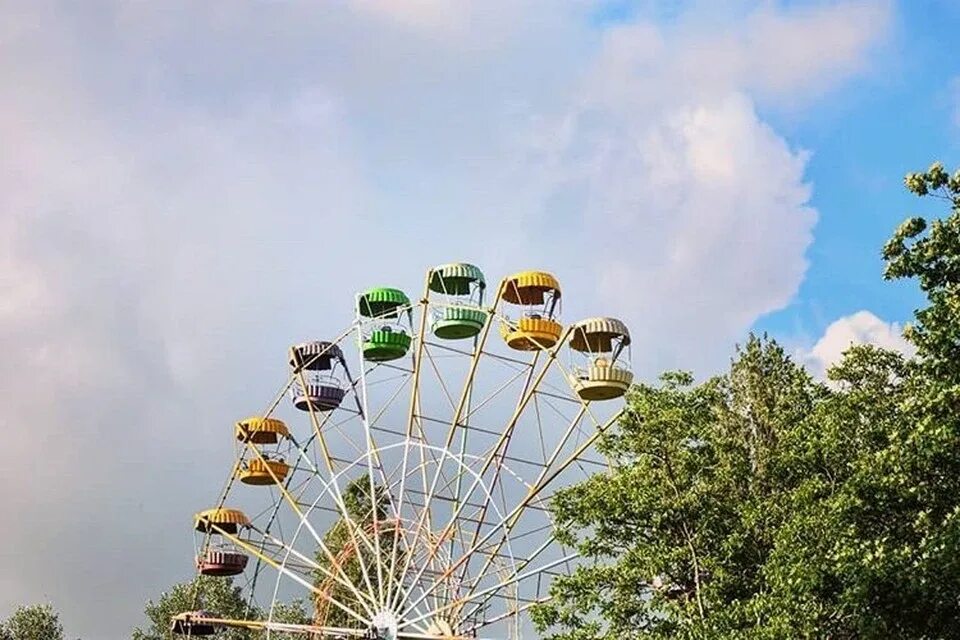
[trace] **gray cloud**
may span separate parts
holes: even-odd
[[[864,68],[866,54],[885,30],[886,6],[854,2],[802,12],[753,11],[718,37],[693,12],[668,27],[643,21],[602,31],[589,25],[586,5],[445,5],[414,1],[400,13],[394,4],[366,1],[339,5],[233,3],[9,4],[0,9],[0,140],[0,389],[7,442],[0,456],[0,500],[9,508],[0,575],[0,607],[51,598],[70,630],[89,638],[121,638],[138,619],[144,599],[191,573],[189,515],[219,489],[231,458],[228,436],[232,419],[260,410],[282,379],[286,345],[302,338],[330,335],[349,323],[353,291],[377,282],[416,288],[429,264],[464,259],[483,265],[491,278],[530,266],[552,269],[567,283],[566,317],[612,313],[624,315],[636,333],[635,359],[645,375],[667,366],[713,367],[757,316],[787,304],[802,279],[815,215],[803,177],[805,157],[759,118],[754,99],[792,101],[800,90],[816,96]]]

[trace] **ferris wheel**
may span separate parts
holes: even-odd
[[[237,579],[251,604],[247,618],[232,618],[204,609],[202,592],[197,594],[196,608],[173,617],[171,631],[184,636],[211,636],[232,628],[259,630],[266,637],[405,639],[517,638],[532,635],[525,611],[547,599],[551,580],[577,566],[576,552],[555,541],[549,503],[554,492],[606,467],[592,445],[623,411],[622,397],[632,383],[629,330],[620,320],[602,317],[561,325],[561,285],[549,272],[527,271],[505,277],[491,296],[483,273],[473,265],[455,262],[428,270],[421,299],[412,302],[399,288],[372,288],[356,295],[353,322],[340,335],[293,345],[288,352],[289,376],[263,412],[234,424],[235,462],[217,502],[194,517],[198,574]],[[284,619],[282,603],[298,598],[307,604],[307,619]]]

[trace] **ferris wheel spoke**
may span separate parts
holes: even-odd
[[[418,373],[422,367],[422,356],[425,354],[435,376],[437,382],[452,410],[456,410],[457,404],[448,388],[433,356],[430,349],[425,348],[420,351],[420,360],[417,367]],[[426,512],[425,525],[428,530],[432,529],[432,515],[431,510],[427,507]],[[451,483],[447,479],[443,471],[443,465],[438,463],[437,468],[448,488]],[[421,486],[424,491],[427,491],[428,484],[425,471],[421,478]],[[427,441],[422,420],[418,420],[421,436]],[[460,485],[458,480],[455,500],[459,499]],[[427,314],[426,306],[421,316],[424,321]],[[456,474],[456,479],[462,477],[462,474]],[[431,456],[436,459],[437,456],[431,452]],[[468,394],[467,401],[469,403],[470,398]],[[451,545],[454,543],[451,536]]]
[[[515,410],[495,445],[491,449],[482,466],[465,495],[469,496],[473,494],[486,472],[495,461],[505,442],[509,440],[513,429],[533,395],[532,390],[536,388],[546,375],[552,363],[556,361],[561,342],[557,346],[549,351],[546,362],[532,379],[532,383],[527,384]],[[465,502],[455,506],[453,513],[445,525],[439,537],[443,538],[461,515]],[[436,487],[438,474],[435,474],[427,500],[428,504]],[[465,386],[458,411],[462,407],[465,397],[469,395],[469,387]],[[419,580],[424,568],[422,566],[415,580]],[[450,438],[447,439],[446,448],[450,447]],[[457,421],[457,416],[455,416],[454,427]]]
[[[582,410],[570,424],[561,441],[552,453],[547,465],[543,469],[526,497],[508,518],[503,527],[503,531],[473,583],[474,589],[491,564],[492,560],[507,541],[509,534],[520,520],[523,510],[542,493],[545,488],[565,469],[577,461],[582,453],[591,446],[595,440],[619,419],[620,411],[604,424],[600,426],[588,440],[580,445],[563,463],[554,468],[553,464],[559,456],[562,449],[575,429],[583,414]],[[489,535],[483,541],[487,541]]]
[[[400,547],[404,547],[405,557],[411,557],[412,552],[407,535],[399,535],[402,528],[403,518],[397,516],[395,519],[393,540],[400,539],[394,548],[394,552],[399,552]],[[386,482],[384,486],[388,487],[388,491],[392,493],[400,479],[394,479],[394,480]],[[400,477],[402,478],[416,473],[417,467],[412,467],[408,469],[402,469],[406,472]],[[393,588],[401,590],[405,595],[407,591],[402,584],[395,584]],[[382,553],[376,557],[379,562],[385,563],[384,554]],[[388,576],[392,575],[392,571],[386,570]],[[422,593],[422,584],[419,587]],[[393,552],[391,552],[391,557],[393,556]]]
[[[484,494],[485,498],[473,532],[471,541],[466,547],[472,546],[480,535],[486,520],[486,516],[493,493],[497,489],[503,490],[499,481],[504,465],[504,461],[514,434],[516,421],[514,420],[503,438],[491,453],[494,471],[493,476]],[[530,391],[530,385],[533,380],[536,364],[539,357],[539,351],[531,363],[529,371],[523,387],[523,393],[517,407],[518,412],[522,413],[523,409],[524,399]],[[465,577],[470,563],[468,562],[463,565],[460,576],[461,582]],[[533,394],[534,405],[536,410],[536,395]],[[466,498],[467,500],[473,492],[468,492]],[[501,448],[502,452],[495,451],[497,447]],[[505,505],[505,495],[503,501]]]
[[[526,369],[521,369],[517,371],[484,399],[470,409],[464,416],[464,421],[468,421],[471,417],[497,398],[508,389],[512,387],[515,382],[527,373]]]
[[[419,447],[418,450],[421,463],[419,468],[420,472],[421,487],[426,490],[427,482],[427,476],[426,459],[427,455],[423,447]],[[425,516],[422,521],[428,531],[432,531],[432,505],[428,499],[422,508],[422,512]],[[443,462],[441,461],[436,464],[437,473],[442,476],[442,472]],[[422,422],[421,424],[421,436],[423,436]],[[429,557],[424,565],[425,567],[429,562]]]
[[[534,398],[535,421],[537,426],[540,445],[540,452],[543,460],[545,461],[547,457],[546,450],[546,444],[547,440],[545,437],[543,430],[543,419],[541,414],[539,394],[536,394]]]
[[[369,421],[371,429],[376,428],[385,414],[391,407],[414,376],[407,372],[403,376],[396,378],[402,381],[398,384],[393,392],[382,405],[380,409]]]
[[[555,539],[554,535],[550,534],[546,539],[536,550],[524,556],[514,569],[510,577],[518,575],[531,564],[545,551],[550,548]],[[469,611],[462,618],[469,619],[481,609],[493,598],[496,592],[490,592]],[[466,591],[465,596],[469,596],[475,592],[480,583],[478,578]],[[547,569],[542,569],[540,573],[547,571]],[[577,554],[572,554],[574,555],[567,559],[571,559]]]
[[[338,508],[337,513],[343,518],[347,511],[338,487],[334,473],[328,483],[318,476],[320,471],[308,454],[301,446],[291,439],[298,454],[314,474],[303,485],[300,492],[300,497],[305,495],[311,481],[319,479],[322,485],[322,491],[330,494]],[[297,499],[293,497],[285,487],[278,485],[285,500],[298,517],[305,520],[305,524],[308,530],[318,543],[322,544],[321,537],[306,517],[302,509],[303,504]],[[368,543],[368,548],[373,548],[366,536],[360,536]],[[276,478],[269,466],[267,466],[268,471]],[[333,492],[329,489],[333,487]]]
[[[370,542],[353,520],[345,503],[337,481],[338,475],[335,468],[331,453],[322,429],[322,425],[312,404],[308,402],[307,406],[316,441],[319,445],[329,478],[329,482],[324,482],[324,489],[331,495],[340,515],[340,519],[345,525],[355,548],[360,549],[360,540],[375,553],[375,547]],[[373,590],[368,569],[362,552],[357,552],[361,575],[367,588],[372,594]],[[308,530],[319,542],[321,538],[311,524],[307,522]],[[306,383],[302,367],[297,372],[301,385],[306,388]],[[312,465],[309,455],[297,446],[298,453]],[[300,517],[304,518],[298,506],[291,505]],[[317,470],[316,466],[312,467]]]
[[[359,592],[339,566],[331,552],[308,518],[306,513],[302,509],[298,501],[290,493],[287,487],[282,484],[271,467],[265,464],[265,460],[259,448],[248,442],[247,446],[253,451],[271,476],[284,499],[300,519],[300,526],[305,527],[333,567],[339,570],[340,576],[328,575],[345,586],[359,598]],[[311,564],[313,569],[318,570],[327,576],[328,572],[315,562],[308,559],[291,547],[284,544],[282,540],[278,540],[272,536],[259,532],[263,538],[269,539],[276,544],[278,543],[286,549],[288,554],[292,554],[302,561],[306,561]],[[362,597],[359,602],[363,602]]]
[[[425,499],[421,505],[415,505],[419,509],[414,529],[412,547],[416,550],[423,537],[423,530],[430,531],[430,525],[428,515],[432,508],[432,502],[437,483],[441,476],[440,468],[443,462],[436,462],[437,469],[433,477],[433,483],[428,491],[425,486],[420,494]],[[409,575],[411,566],[415,566],[413,554],[409,554],[404,560],[403,567],[399,574],[399,581],[400,585]],[[391,603],[392,607],[396,608],[410,597],[409,591],[398,589]],[[428,553],[426,561],[422,563],[415,578],[410,582],[414,584],[420,584],[420,578],[432,559]],[[426,465],[421,451],[421,463],[416,467],[421,470],[420,475],[426,485],[424,469]],[[429,547],[429,539],[423,542]],[[428,594],[422,592],[421,597],[426,597]],[[446,481],[446,486],[450,486],[450,481]],[[425,447],[421,445],[421,450]]]
[[[517,573],[493,586],[458,599],[415,617],[403,620],[400,626],[407,626],[452,609],[458,608],[465,604],[511,585],[536,576],[564,563],[576,558],[578,554],[572,554],[550,562],[536,569],[523,573]]]
[[[259,551],[256,547],[214,523],[211,528],[216,530],[221,535],[236,545],[255,555],[261,560],[275,568],[279,573],[284,575],[306,588],[319,597],[328,602],[363,624],[367,624],[368,619],[323,591],[293,571],[284,566],[284,564]]]
[[[410,560],[403,575],[409,576],[409,566],[422,566],[425,574],[428,568],[433,575],[439,575],[440,569],[439,558],[434,551],[442,544],[443,540],[439,540],[432,544],[429,540],[424,540],[424,544],[419,550],[423,555],[422,559],[413,556]],[[461,463],[457,465],[458,473],[452,478],[444,480],[444,484],[436,495],[441,495],[455,484],[466,470]],[[421,595],[426,596],[421,575],[411,583],[416,584]],[[399,602],[411,597],[409,588],[406,592],[397,594]],[[432,509],[432,504],[425,502],[421,505],[418,505],[420,509]],[[426,497],[426,493],[420,492],[419,495]],[[451,543],[455,542],[451,534]],[[400,605],[394,603],[395,607]]]
[[[444,376],[440,371],[434,358],[429,349],[424,349],[427,359],[430,364],[436,380],[443,393],[444,398],[447,400],[451,410],[456,410],[457,403],[444,380]],[[421,365],[418,365],[418,370]]]
[[[450,424],[443,449],[448,449],[451,445],[470,394],[475,378],[482,354],[484,350],[494,318],[494,311],[501,295],[499,291],[486,315],[483,327],[474,347],[468,372],[452,419]]]
[[[462,413],[469,396],[469,390],[473,383],[483,350],[493,322],[493,312],[500,295],[499,290],[496,299],[486,315],[483,326],[475,343],[465,382],[459,400],[449,427],[443,448],[449,451]],[[414,531],[413,546],[416,547],[420,539],[432,496],[440,477],[440,469],[438,464],[438,468],[434,474],[425,501],[426,507],[420,511]],[[411,403],[411,411],[410,420],[413,421],[413,413],[419,406],[419,397],[415,394],[414,399]],[[401,577],[406,577],[410,569],[409,559],[406,559],[401,573]],[[392,604],[396,609],[404,600],[398,591],[397,595]],[[421,323],[425,322],[425,318],[421,318]],[[421,331],[421,345],[423,332]],[[427,313],[425,308],[422,313]]]
[[[412,592],[415,588],[421,594],[425,592],[425,585],[421,583],[416,583],[405,586],[405,592]],[[421,614],[426,612],[429,607],[428,603],[423,603],[417,607],[416,610],[417,615]],[[404,587],[398,584],[397,586]]]
[[[585,410],[582,406],[580,410],[573,418],[550,456],[546,459],[539,475],[533,484],[534,487],[540,485],[558,458],[583,417]],[[505,542],[514,525],[506,526],[493,554],[489,555],[477,575],[478,581],[489,568],[493,558]],[[477,525],[471,542],[470,549],[477,541],[481,532],[481,526]],[[461,579],[465,576],[466,571],[469,566],[469,561],[462,568]]]
[[[416,585],[420,593],[415,608],[419,609],[422,601],[431,595],[425,592],[424,585],[424,575],[430,569],[432,575],[439,575],[441,567],[436,551],[443,545],[443,537],[433,541],[423,538],[423,519],[417,519],[418,528],[414,536],[414,540],[424,543],[415,549],[415,553],[407,556],[404,560],[403,571],[399,573],[401,584],[405,581],[412,585]],[[450,488],[458,479],[460,475],[469,471],[465,466],[462,460],[458,460],[458,472],[455,477],[445,481],[444,486],[440,488],[440,494]],[[393,607],[397,608],[412,597],[411,589],[399,589],[393,602]],[[432,508],[432,497],[429,501],[425,500],[423,504],[417,505],[421,513]],[[411,568],[417,574],[411,579]],[[426,493],[422,492],[418,495],[429,498]],[[422,557],[415,555],[416,551],[421,551]]]
[[[376,599],[376,595],[372,590],[367,592],[367,594],[361,595],[357,592],[357,587],[348,585],[354,597],[360,599],[360,602],[369,613],[370,611],[369,607],[363,604],[365,602],[370,602],[374,608],[380,606]],[[334,566],[342,573],[342,569],[339,562],[331,555],[330,551],[324,549],[326,555],[332,566]],[[314,503],[314,507],[317,505],[325,494],[321,494]],[[353,546],[354,552],[351,556],[352,558],[359,554],[356,553],[356,546]],[[399,518],[394,526],[400,526],[401,522]],[[384,485],[392,488],[392,484],[388,482]],[[343,579],[339,580],[340,584],[343,584]],[[329,576],[329,572],[324,572]],[[330,493],[328,489],[326,493]],[[406,540],[403,536],[402,540]],[[370,589],[369,585],[367,589]],[[372,526],[370,526],[371,530]],[[348,583],[349,579],[347,579]]]
[[[282,540],[260,532],[262,536],[281,549],[288,555],[292,555],[305,564],[310,570],[321,574],[347,589],[354,597],[356,601],[370,617],[374,616],[374,611],[369,605],[377,605],[373,600],[363,594],[359,589],[349,578],[335,558],[327,545],[321,541],[317,544],[330,563],[330,567],[336,567],[336,573],[327,569],[313,559],[297,551]]]
[[[536,599],[492,617],[465,629],[465,634],[473,634],[479,629],[495,624],[505,619],[516,616],[534,607],[547,602],[551,599],[546,597]],[[463,619],[469,620],[470,616],[480,609],[479,605],[476,609],[472,610],[470,614],[463,616]]]
[[[422,593],[423,585],[411,585],[409,589],[396,579],[396,563],[400,548],[402,544],[405,558],[415,558],[416,549],[411,547],[407,534],[403,527],[403,519],[398,513],[394,528],[394,532],[389,564],[386,568],[386,573],[388,577],[388,597],[392,594],[392,590],[397,590],[405,595],[415,586],[419,587]],[[404,484],[408,476],[416,474],[419,466],[409,468],[405,463],[398,469],[400,477],[387,486],[390,494],[398,484]],[[381,561],[386,565],[386,560],[380,555]],[[404,443],[407,451],[409,443]]]
[[[429,313],[428,299],[430,294],[430,281],[433,275],[432,271],[428,271],[420,304],[420,320],[416,338],[416,349],[413,356],[413,381],[410,391],[410,400],[407,412],[406,434],[403,444],[399,492],[397,498],[398,504],[398,523],[403,510],[403,505],[406,498],[407,468],[410,456],[410,445],[413,438],[414,425],[418,425],[421,439],[426,440],[422,421],[418,419],[420,411],[420,379],[422,370],[427,320]],[[415,534],[412,553],[408,547],[401,580],[397,581],[397,555],[399,531],[399,525],[394,536],[394,543],[391,551],[388,572],[387,599],[392,606],[397,599],[405,596],[402,580],[409,562],[409,558],[415,551],[419,532]],[[421,448],[421,483],[426,489],[424,462]]]
[[[371,432],[368,406],[368,394],[366,386],[366,372],[365,367],[361,365],[360,369],[361,385],[364,391],[361,401],[362,405],[362,420],[364,435],[369,453],[366,457],[367,474],[370,505],[370,516],[373,526],[374,556],[374,562],[376,566],[377,588],[378,600],[381,607],[385,604],[384,577],[379,527],[380,521],[379,513],[381,508],[373,472],[374,454],[377,450]],[[359,297],[356,305],[357,311],[356,333],[358,349],[362,354],[364,337],[361,327],[360,316],[360,305]],[[376,456],[381,478],[385,476],[378,456]],[[387,491],[389,501],[389,491]]]
[[[417,493],[424,498],[424,503],[420,507],[421,513],[426,516],[418,520],[418,526],[415,538],[422,537],[421,531],[433,531],[433,521],[434,501],[452,501],[454,506],[458,505],[461,484],[466,470],[463,465],[464,455],[459,458],[452,477],[445,471],[446,463],[446,458],[433,447],[428,445],[419,448],[421,487],[421,491]],[[434,476],[440,481],[440,487],[427,480],[427,469],[429,462],[435,466]],[[438,561],[434,548],[423,565],[424,571]],[[452,530],[447,530],[440,537],[450,537],[451,545],[455,545],[456,539]],[[453,498],[445,497],[451,488],[455,488],[456,493]],[[462,539],[463,532],[460,528],[456,528],[456,535]],[[421,429],[422,441],[426,442],[426,436]],[[407,575],[408,569],[406,567],[402,575]]]
[[[454,562],[450,566],[443,574],[448,575],[462,566],[499,531],[504,530],[491,556],[499,552],[506,540],[510,530],[517,524],[523,512],[539,494],[545,488],[566,468],[571,464],[611,425],[619,418],[620,411],[605,424],[603,429],[599,429],[559,465],[548,473],[542,473],[538,482],[528,490],[526,497],[503,519],[492,527],[481,539],[476,542]],[[436,581],[428,588],[428,592],[433,592],[437,587],[440,581]],[[412,603],[415,605],[422,601],[422,597]]]
[[[398,559],[398,551],[404,501],[406,497],[407,468],[409,453],[410,437],[408,436],[404,441],[400,474],[398,498],[398,521],[394,536],[393,545],[390,556],[390,563],[388,569],[388,597],[391,604],[394,599],[394,592],[399,593],[403,592],[403,584],[397,580],[396,571]],[[417,390],[417,384],[415,380],[412,395],[411,403],[415,402]],[[412,554],[408,545],[405,561]],[[401,536],[406,540],[407,535]],[[411,422],[413,413],[411,409]],[[408,432],[410,427],[408,424]]]
[[[469,503],[465,501],[456,505],[454,511],[447,524],[438,536],[438,542],[428,544],[428,561],[423,563],[412,580],[417,583],[422,579],[427,566],[432,562],[444,539],[451,531],[451,526],[461,518],[463,509]],[[439,578],[435,579],[425,593],[408,605],[402,616],[417,606],[431,594],[435,592],[438,586],[450,578],[455,570],[461,564],[455,564],[441,573]],[[474,477],[472,484],[466,495],[470,496],[482,480],[485,468],[477,472],[471,472]],[[402,600],[397,604],[397,608],[403,606],[406,601]],[[462,557],[466,557],[469,552]]]

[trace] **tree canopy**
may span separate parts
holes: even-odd
[[[831,386],[815,381],[772,340],[754,335],[738,350],[728,371],[698,384],[686,373],[666,373],[656,385],[637,385],[629,397],[628,413],[600,446],[614,462],[612,469],[560,493],[553,504],[559,538],[580,550],[585,562],[570,576],[555,580],[552,601],[534,610],[534,620],[546,637],[567,640],[661,637],[684,639],[785,638],[960,638],[960,248],[960,171],[950,177],[938,163],[925,172],[907,176],[906,187],[919,196],[940,196],[952,209],[940,220],[907,219],[884,248],[885,278],[914,278],[928,301],[904,333],[918,350],[915,358],[869,346],[852,347],[828,374]]]
[[[199,576],[192,581],[176,584],[157,599],[146,604],[145,613],[147,626],[134,629],[131,640],[169,640],[171,620],[177,614],[202,608],[223,618],[262,620],[265,614],[246,600],[240,587],[236,586],[232,579]],[[303,624],[308,623],[308,616],[302,602],[296,601],[290,603],[280,603],[273,612],[273,621]],[[218,637],[227,640],[260,640],[266,637],[266,633],[236,629],[222,631]],[[284,640],[289,634],[273,634],[269,637]]]
[[[40,605],[22,606],[16,609],[7,620],[0,624],[0,640],[63,640],[64,632],[57,613],[50,604]]]
[[[157,601],[149,601],[145,607],[145,613],[148,623],[146,627],[134,629],[132,640],[168,640],[172,616],[201,608],[226,618],[244,619],[249,617],[250,612],[248,604],[240,588],[234,585],[232,580],[219,578],[210,578],[201,576],[191,581],[177,584],[168,591],[161,594]],[[238,640],[245,639],[250,636],[242,631],[231,631],[225,637]]]

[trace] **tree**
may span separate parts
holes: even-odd
[[[931,304],[916,312],[916,323],[907,328],[906,335],[915,345],[931,376],[936,379],[955,382],[960,380],[960,169],[950,177],[940,163],[935,163],[925,173],[911,173],[904,179],[908,190],[920,197],[931,197],[943,200],[951,205],[951,213],[946,219],[929,222],[921,217],[910,217],[902,224],[884,247],[883,254],[887,264],[884,275],[888,279],[915,278]]]
[[[202,609],[224,618],[262,620],[265,613],[249,603],[243,595],[241,588],[235,585],[231,579],[199,576],[192,581],[176,584],[168,591],[163,593],[156,602],[149,600],[144,610],[149,623],[146,627],[133,629],[132,640],[169,640],[172,617],[181,613]],[[296,624],[309,624],[309,618],[302,601],[295,600],[289,603],[277,603],[273,611],[272,621]],[[229,640],[260,640],[266,637],[265,632],[231,629],[223,632],[218,638]],[[290,634],[271,633],[270,637],[280,640],[297,637]]]
[[[303,601],[298,598],[288,603],[276,602],[271,615],[271,620],[275,622],[304,625],[311,624],[311,620],[307,610]],[[278,633],[271,633],[270,638],[280,640],[302,640],[303,636],[298,634]],[[262,633],[257,637],[265,640],[266,634]]]
[[[595,561],[554,582],[554,601],[534,611],[534,619],[541,629],[561,629],[553,637],[566,639],[656,637],[684,638],[719,637],[705,634],[707,628],[741,629],[757,604],[750,600],[763,582],[763,562],[776,542],[776,523],[786,516],[783,496],[791,480],[790,457],[783,454],[810,410],[826,393],[772,341],[751,336],[727,374],[695,386],[689,373],[665,373],[659,386],[639,385],[631,393],[629,411],[616,432],[603,440],[601,448],[615,463],[615,469],[559,493],[553,504],[560,539]]]
[[[259,617],[259,612],[250,606],[244,597],[240,588],[234,585],[231,579],[198,576],[195,580],[174,585],[169,591],[162,593],[156,602],[150,600],[145,607],[145,613],[149,624],[144,628],[137,627],[133,632],[132,640],[168,640],[172,617],[188,611],[203,609],[224,618],[245,619]],[[251,640],[252,636],[249,632],[241,630],[230,630],[224,637],[233,640]]]
[[[904,333],[917,349],[917,359],[902,371],[890,371],[890,379],[899,379],[899,401],[892,412],[896,421],[891,423],[890,412],[876,418],[886,420],[885,445],[867,457],[858,479],[859,500],[851,504],[848,516],[853,532],[866,540],[860,546],[870,557],[853,564],[858,584],[870,604],[878,637],[960,637],[960,508],[960,342],[960,170],[950,177],[938,162],[926,172],[910,174],[904,179],[908,189],[920,197],[936,197],[950,204],[951,212],[946,218],[929,221],[915,216],[904,222],[884,248],[885,278],[914,278],[927,298],[927,306],[915,312],[915,320]],[[881,387],[874,402],[885,402]]]
[[[0,627],[0,637],[4,640],[63,640],[64,632],[58,615],[50,605],[19,606],[14,612]]]
[[[915,278],[928,300],[904,335],[918,348],[914,359],[872,347],[855,347],[828,373],[836,386],[831,390],[814,382],[772,342],[751,337],[727,373],[695,386],[688,374],[666,374],[658,386],[639,385],[631,392],[628,415],[601,446],[616,462],[611,471],[560,493],[553,504],[561,539],[578,547],[587,561],[572,576],[554,581],[552,602],[534,611],[535,623],[553,638],[573,639],[661,637],[698,639],[741,638],[960,638],[960,256],[960,171],[950,178],[938,163],[924,173],[907,175],[906,186],[919,196],[937,195],[951,204],[951,214],[943,220],[908,219],[885,246],[886,278]]]

